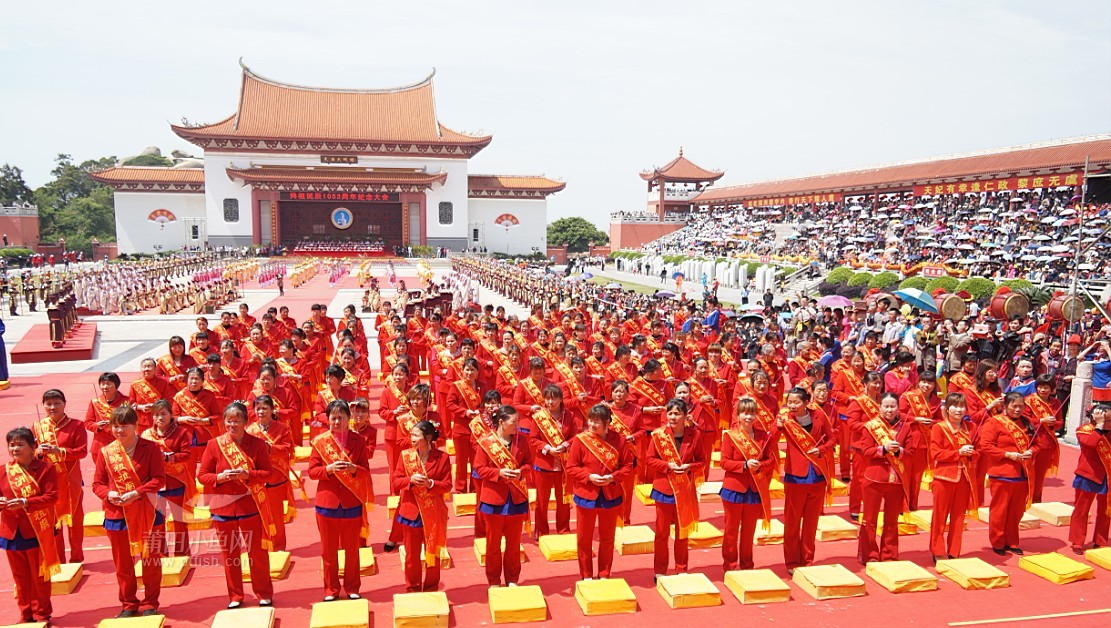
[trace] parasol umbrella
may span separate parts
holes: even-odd
[[[1049,236],[1044,234],[1040,234],[1036,236],[1035,235],[1034,240],[1039,241],[1049,241],[1053,239]]]
[[[582,273],[581,276],[582,279],[587,280],[593,278],[594,276],[591,272],[587,271]]]
[[[1077,268],[1080,270],[1086,271],[1095,270],[1095,265],[1088,263],[1079,264]]]
[[[1010,199],[1010,203],[1018,203],[1023,202],[1023,198],[1015,197]]]
[[[1056,245],[1051,247],[1051,251],[1055,253],[1060,253],[1069,252],[1072,248],[1067,245],[1062,244],[1060,245]]]
[[[919,289],[907,288],[908,289],[896,290],[893,294],[901,299],[906,303],[921,310],[932,313],[937,314],[938,310],[931,295]]]
[[[959,250],[970,251],[975,250],[976,247],[970,244],[964,243],[966,244],[962,244],[957,247]]]
[[[1044,255],[1039,257],[1035,259],[1035,261],[1043,263],[1053,261],[1054,258],[1052,256]]]
[[[660,299],[667,298],[674,298],[676,295],[676,293],[668,290],[658,290],[653,296]]]
[[[1080,239],[1075,236],[1069,236],[1064,238],[1060,241],[1063,243],[1076,242]]]
[[[1036,256],[1028,254],[1024,255],[1019,258],[1023,261],[1034,261],[1038,258]]]
[[[1077,211],[1074,209],[1069,208],[1069,209],[1062,210],[1059,214],[1061,216],[1073,216],[1077,214]]]
[[[748,311],[763,311],[764,307],[762,303],[756,302],[741,305],[741,309]]]
[[[610,282],[603,287],[606,289],[621,289],[623,288],[622,284],[615,282]]]
[[[740,316],[739,320],[743,322],[761,322],[764,320],[764,316],[761,314],[752,312],[748,312]]]
[[[1029,235],[1022,235],[1015,238],[1020,241],[1024,241],[1033,239],[1033,237]]]
[[[723,315],[728,319],[734,319],[739,317],[739,315],[736,311],[732,310],[724,310]]]
[[[1041,218],[1040,223],[1045,224],[1050,224],[1054,223],[1057,219],[1057,218],[1051,216],[1049,217]]]
[[[685,279],[685,275],[683,272],[677,271],[672,274],[671,278],[674,280],[683,279]]]
[[[827,295],[827,296],[820,298],[817,303],[818,306],[824,308],[826,307],[835,308],[839,307],[844,308],[852,306],[852,301],[844,296],[838,295]]]

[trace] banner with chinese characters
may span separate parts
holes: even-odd
[[[761,199],[744,200],[745,207],[768,207],[822,203],[842,202],[843,198],[843,194],[839,193],[825,193],[823,194],[813,194]]]
[[[950,183],[914,186],[913,191],[914,196],[959,194],[989,192],[1012,191],[1027,189],[1052,188],[1064,186],[1075,186],[1083,184],[1083,172],[1078,172],[1046,175],[1037,175],[980,180],[969,180]]]
[[[332,202],[336,201],[349,202],[380,202],[395,203],[400,202],[399,194],[395,193],[367,192],[313,192],[281,191],[279,200],[286,201],[294,200],[301,201],[311,201]]]

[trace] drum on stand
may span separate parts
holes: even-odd
[[[968,313],[968,309],[967,305],[963,299],[951,293],[942,293],[933,296],[934,302],[939,314],[942,318],[954,321],[964,320]]]
[[[1072,323],[1081,319],[1085,310],[1083,301],[1079,297],[1061,294],[1056,296],[1051,299],[1047,306],[1049,318],[1055,320],[1064,320]]]
[[[989,306],[989,312],[996,320],[1009,320],[1015,317],[1024,317],[1029,313],[1030,305],[1028,298],[1021,294],[1013,292],[1002,292],[995,295],[992,299]]]

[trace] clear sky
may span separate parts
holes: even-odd
[[[568,181],[567,189],[551,198],[549,217],[581,215],[603,226],[611,211],[644,209],[646,194],[637,172],[668,162],[683,145],[687,156],[704,167],[726,170],[725,185],[1111,131],[1111,4],[1105,0],[907,0],[658,2],[654,0],[539,3],[515,1],[420,2],[242,1],[137,2],[115,0],[108,2],[6,2],[0,26],[0,161],[20,166],[32,188],[47,182],[55,154],[70,153],[77,159],[132,155],[148,145],[201,152],[169,131],[170,121],[214,122],[236,110],[240,56],[257,73],[282,81],[332,87],[384,87],[416,82],[435,67],[439,119],[458,131],[494,133],[493,143],[471,161],[471,173],[545,174]]]

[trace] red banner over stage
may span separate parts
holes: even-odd
[[[769,207],[804,204],[842,202],[843,198],[843,194],[839,193],[825,193],[823,194],[812,194],[749,200],[744,201],[745,207]]]
[[[968,180],[941,184],[913,186],[913,196],[962,194],[986,192],[1011,191],[1027,189],[1052,188],[1067,186],[1075,186],[1083,184],[1083,172],[1077,172],[1060,174],[1012,177],[983,180]]]

